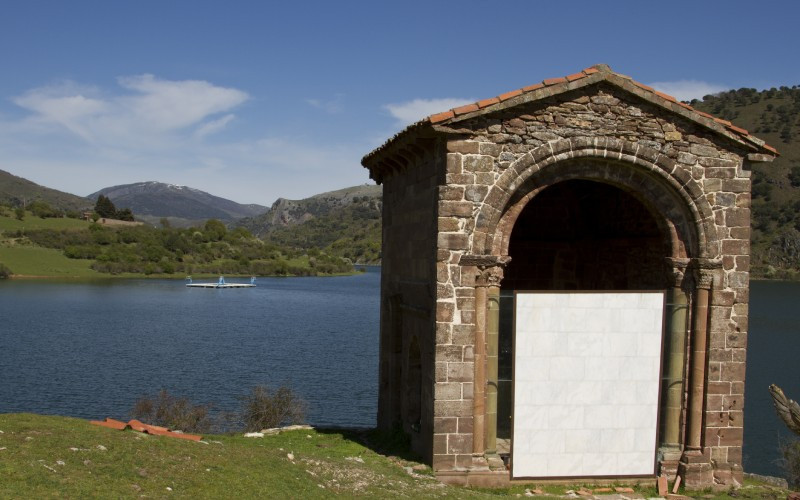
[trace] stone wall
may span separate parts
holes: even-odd
[[[433,431],[434,343],[436,226],[435,219],[438,177],[437,157],[430,151],[406,170],[406,175],[389,177],[385,182],[383,189],[383,264],[381,272],[381,298],[382,302],[378,425],[384,429],[390,429],[399,423],[411,437],[413,448],[430,461]]]
[[[708,265],[713,278],[710,314],[707,395],[705,401],[704,453],[714,462],[719,482],[741,481],[742,414],[747,320],[749,263],[750,173],[744,159],[748,152],[739,145],[687,119],[607,85],[599,84],[458,122],[439,126],[437,130],[448,135],[444,183],[438,187],[438,230],[436,262],[436,345],[433,462],[436,471],[475,468],[472,455],[472,394],[475,317],[475,281],[479,268],[458,264],[464,255],[504,255],[516,216],[527,201],[543,188],[565,180],[586,179],[609,183],[634,194],[669,221],[675,258],[691,258]]]

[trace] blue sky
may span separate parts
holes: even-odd
[[[153,180],[190,186],[243,203],[271,204],[277,197],[297,198],[370,181],[359,159],[412,121],[459,104],[493,96],[552,77],[568,75],[599,62],[684,100],[731,88],[800,85],[800,39],[795,34],[800,2],[680,1],[665,2],[627,1],[381,1],[259,2],[163,1],[67,1],[5,0],[0,27],[0,168],[46,186],[81,195],[112,185]]]

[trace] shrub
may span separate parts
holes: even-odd
[[[253,388],[249,395],[242,397],[242,412],[241,419],[244,425],[245,431],[257,431],[268,428],[300,423],[304,421],[307,405],[305,401],[297,395],[287,386],[281,386],[274,392],[264,385],[260,385]]]
[[[794,440],[781,443],[780,448],[782,456],[781,465],[785,472],[787,481],[792,488],[797,489],[800,485],[800,440]]]
[[[11,269],[2,263],[0,263],[0,279],[4,279],[9,278],[12,273]]]
[[[207,432],[213,427],[209,414],[209,405],[194,405],[185,397],[176,397],[170,394],[164,388],[156,396],[144,396],[137,400],[131,413],[132,417],[147,423],[184,431],[202,433]]]

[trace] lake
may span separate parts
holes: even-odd
[[[238,395],[246,394],[253,385],[268,384],[273,387],[286,383],[309,402],[308,422],[323,426],[372,426],[376,425],[380,269],[370,268],[367,273],[347,277],[307,278],[261,278],[254,289],[188,289],[178,280],[107,280],[89,283],[38,281],[0,281],[0,412],[31,412],[90,418],[126,418],[137,397],[164,389],[198,403],[214,403],[219,409],[232,410],[239,406]],[[777,445],[791,434],[776,416],[766,387],[771,383],[779,384],[793,400],[800,398],[796,365],[800,348],[800,283],[752,282],[746,391],[744,467],[746,471],[779,476]]]
[[[198,403],[214,403],[219,409],[238,409],[237,395],[244,395],[256,384],[289,385],[311,404],[306,418],[318,425],[375,426],[377,397],[379,269],[362,274],[342,277],[259,278],[256,289],[189,289],[179,280],[107,280],[91,283],[62,283],[46,281],[7,281],[0,283],[0,382],[0,412],[32,412],[90,418],[125,418],[140,395],[153,394],[162,388]],[[230,278],[227,282],[247,281]]]

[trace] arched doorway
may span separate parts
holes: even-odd
[[[507,246],[511,262],[506,268],[500,294],[500,321],[497,424],[498,451],[512,452],[515,477],[541,477],[654,474],[655,470],[661,376],[665,296],[671,266],[666,265],[677,246],[665,218],[629,190],[610,183],[583,179],[571,179],[553,183],[535,193],[516,217]],[[525,307],[537,317],[548,316],[546,331],[525,329],[520,311]],[[631,327],[631,317],[642,317],[647,331]],[[590,308],[569,309],[572,300]],[[513,439],[517,442],[510,450],[502,445]],[[546,343],[553,352],[543,352]],[[585,468],[574,466],[586,462]]]

